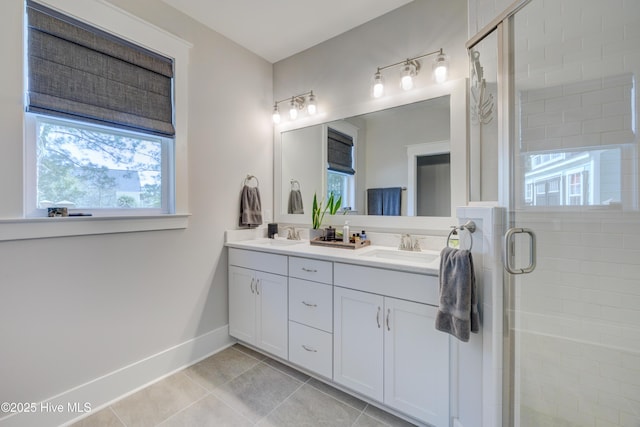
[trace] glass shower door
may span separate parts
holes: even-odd
[[[509,118],[511,160],[509,226],[533,230],[537,238],[537,267],[529,274],[507,274],[508,337],[505,355],[505,396],[510,399],[503,422],[504,426],[640,426],[640,216],[638,212],[639,184],[637,81],[640,70],[640,0],[533,0],[508,20],[506,36],[511,47],[506,57],[511,69]],[[515,271],[528,263],[528,236],[517,235],[510,239],[513,249]]]

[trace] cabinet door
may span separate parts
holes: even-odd
[[[383,315],[383,296],[343,288],[334,287],[334,381],[356,391],[379,401],[383,400]]]
[[[256,286],[256,281],[253,270],[233,266],[229,266],[229,334],[238,339],[255,345],[256,329],[255,286]]]
[[[282,358],[287,359],[288,351],[288,315],[287,290],[288,277],[262,272],[256,272],[257,285],[256,289],[257,305],[256,310],[257,320],[257,327],[256,346],[266,351]]]
[[[385,368],[385,393],[384,400],[385,404],[433,425],[442,426],[449,426],[449,336],[435,329],[435,317],[437,309],[432,306],[385,297]]]

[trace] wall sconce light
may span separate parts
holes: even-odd
[[[413,79],[419,74],[421,67],[420,59],[428,56],[437,54],[433,67],[433,73],[435,81],[439,84],[446,81],[448,72],[448,60],[441,47],[439,50],[404,60],[390,65],[379,67],[374,75],[373,94],[373,98],[380,98],[384,93],[384,81],[381,72],[392,67],[401,66],[401,76],[400,85],[403,90],[411,90],[414,85]]]
[[[275,102],[272,117],[275,124],[280,123],[281,119],[278,104],[289,101],[289,116],[291,120],[295,120],[298,116],[298,112],[306,108],[309,115],[313,115],[316,114],[317,110],[316,98],[312,91],[311,91],[280,100]]]

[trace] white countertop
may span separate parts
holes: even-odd
[[[305,257],[330,261],[396,270],[400,271],[438,276],[440,259],[438,251],[424,250],[419,252],[401,251],[396,248],[387,246],[373,245],[357,249],[335,248],[311,245],[308,240],[293,241],[295,240],[259,238],[251,240],[229,241],[225,245],[232,248],[247,249],[284,255]]]

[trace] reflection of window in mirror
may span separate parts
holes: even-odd
[[[351,129],[351,126],[347,127],[343,126],[339,130],[332,126],[327,128],[327,199],[333,193],[335,199],[342,197],[342,211],[357,211],[355,192],[355,184],[356,166],[355,157],[356,129]]]

